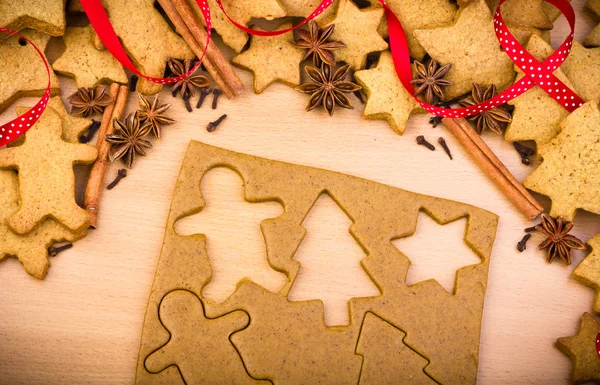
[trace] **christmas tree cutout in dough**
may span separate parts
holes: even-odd
[[[365,297],[378,296],[380,292],[360,264],[361,260],[368,257],[348,230],[353,224],[352,220],[346,215],[342,209],[327,193],[322,193],[319,198],[301,225],[307,232],[293,259],[301,264],[300,270],[289,293],[288,300],[293,301],[300,301],[320,299],[324,302],[325,310],[325,322],[327,326],[340,325],[345,325],[349,324],[348,307],[348,300],[355,297]]]
[[[247,278],[273,292],[278,292],[287,282],[286,275],[278,272],[269,266],[266,256],[264,239],[261,229],[261,221],[279,216],[283,211],[281,205],[275,202],[248,203],[244,197],[243,182],[237,173],[227,168],[215,168],[206,173],[201,182],[201,189],[206,206],[197,214],[183,218],[176,225],[177,232],[181,235],[202,234],[206,235],[207,251],[212,269],[212,277],[210,282],[203,290],[201,297],[221,303],[234,292],[239,281]],[[234,211],[240,214],[235,217],[227,216],[222,213]]]

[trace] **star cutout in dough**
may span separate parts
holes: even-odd
[[[600,48],[595,48],[585,49],[578,41],[573,41],[572,50],[565,62],[560,67],[572,82],[577,92],[585,101],[598,100],[600,97]]]
[[[34,48],[27,44],[23,46],[19,42],[19,36],[12,36],[0,42],[0,113],[10,106],[14,101],[21,97],[30,96],[41,96],[45,92],[48,80],[48,76],[43,62]],[[38,32],[29,30],[21,33],[29,39],[39,48],[41,52],[44,52],[51,37]],[[57,78],[52,71],[50,71],[51,81],[51,95],[57,95],[59,88],[59,83]]]
[[[42,1],[36,0],[2,0],[0,3],[0,26],[15,31],[20,31],[27,28],[31,28],[48,35],[59,36],[64,34],[66,24],[65,15],[65,0],[46,0]],[[3,33],[0,36],[0,41],[7,35]]]
[[[347,47],[335,50],[334,54],[337,61],[342,61],[348,64],[355,70],[359,70],[365,67],[368,54],[373,52],[382,51],[388,48],[388,45],[378,33],[378,29],[384,13],[383,7],[371,6],[364,9],[360,9],[350,0],[339,0],[338,6],[335,17],[328,18],[321,23],[319,23],[324,25],[335,24],[335,29],[330,38],[332,41],[342,41]]]
[[[271,37],[252,36],[250,48],[246,51],[236,56],[232,59],[232,63],[254,73],[254,91],[258,94],[263,92],[272,82],[279,81],[292,87],[300,84],[300,65],[304,56],[304,50],[298,47],[293,44],[293,33],[290,32],[285,34]],[[278,29],[285,29],[291,27],[291,23],[286,23]]]
[[[392,57],[390,51],[386,51],[381,54],[377,67],[372,69],[357,71],[355,74],[356,81],[363,87],[367,95],[367,100],[363,115],[368,119],[385,119],[396,132],[403,134],[405,130],[407,122],[411,114],[419,112],[423,112],[422,108],[406,90],[398,78],[395,69]]]
[[[278,0],[249,1],[229,0],[222,0],[223,6],[231,18],[240,24],[247,26],[252,18],[263,18],[269,20],[286,16],[286,12]],[[225,15],[214,0],[208,0],[211,12],[212,26],[221,37],[224,43],[239,53],[247,43],[248,35],[244,32],[236,27]],[[195,2],[191,2],[198,17],[204,23],[203,16]]]
[[[443,65],[451,63],[452,67],[445,78],[453,83],[443,90],[447,101],[471,92],[473,82],[489,88],[493,83],[501,91],[511,84],[515,77],[512,60],[501,50],[494,31],[493,19],[489,9],[484,0],[479,0],[459,10],[453,23],[417,30],[414,33],[418,41],[431,57]]]
[[[534,86],[533,88],[508,103],[516,108],[513,112],[512,121],[507,127],[505,133],[505,139],[512,142],[518,141],[535,140],[537,147],[537,154],[542,157],[545,151],[544,146],[560,133],[560,123],[570,114],[565,108],[538,86]],[[538,60],[542,62],[548,58],[555,50],[538,35],[533,35],[526,46],[528,51]],[[560,68],[553,73],[570,88],[574,88]],[[518,73],[516,81],[520,80],[524,75],[522,71],[515,66]]]
[[[110,83],[114,82],[125,84],[129,81],[122,66],[112,55],[109,51],[96,49],[93,42],[93,29],[90,25],[82,28],[74,27],[67,28],[64,38],[66,49],[62,55],[53,63],[52,67],[57,73],[69,76],[75,78],[77,87],[91,88],[101,83]]]
[[[594,304],[593,309],[595,313],[600,313],[600,233],[586,242],[592,248],[592,252],[577,266],[573,273],[574,278],[584,284],[593,288],[596,290],[597,294]]]
[[[235,348],[230,341],[230,335],[246,327],[250,321],[248,314],[242,311],[235,311],[218,318],[210,319],[205,317],[203,305],[199,298],[191,292],[183,290],[177,290],[169,293],[162,299],[159,312],[160,321],[169,332],[171,337],[167,343],[159,349],[148,356],[145,361],[146,368],[152,373],[157,373],[172,365],[177,366],[186,384],[206,384],[211,383],[243,385],[252,385],[266,383],[251,378],[246,371],[244,365]]]
[[[67,112],[64,104],[60,96],[57,96],[50,99],[47,106],[53,109],[60,117],[62,121],[62,139],[71,143],[79,143],[79,139],[88,129],[92,125],[92,120],[90,119],[72,116]],[[22,115],[28,111],[31,108],[20,106],[16,108],[17,115]],[[10,144],[19,145],[24,137],[21,137]]]
[[[581,320],[578,334],[576,336],[559,338],[556,343],[559,349],[564,353],[569,356],[573,364],[571,379],[573,383],[577,384],[582,383],[595,382],[600,380],[600,359],[596,350],[597,336],[600,331],[600,324],[588,313],[584,313]]]

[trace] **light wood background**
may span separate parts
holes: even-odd
[[[254,155],[346,173],[416,192],[446,198],[482,207],[501,216],[491,264],[482,330],[479,384],[566,384],[572,364],[553,346],[556,338],[576,334],[581,313],[591,310],[593,291],[569,278],[573,269],[586,253],[577,252],[572,267],[545,263],[544,254],[534,249],[543,238],[535,234],[526,253],[517,253],[515,246],[525,227],[531,226],[480,170],[445,127],[431,128],[425,115],[412,117],[404,137],[396,135],[384,121],[368,121],[361,118],[363,106],[354,98],[355,110],[338,110],[331,119],[323,111],[303,112],[308,97],[278,83],[257,96],[251,90],[251,74],[237,69],[249,91],[234,100],[222,99],[216,112],[207,106],[188,114],[180,99],[173,99],[167,91],[162,94],[163,101],[174,103],[170,111],[178,123],[164,129],[164,136],[144,158],[139,158],[129,176],[114,190],[106,191],[102,202],[99,226],[70,250],[54,258],[47,278],[41,282],[27,275],[15,258],[0,263],[0,384],[133,384],[144,312],[160,250],[174,184],[188,143],[191,139]],[[460,266],[440,262],[454,261],[453,255],[462,256],[461,264],[474,264],[472,257],[460,250],[464,224],[441,227],[422,218],[416,235],[406,244],[398,245],[415,263],[408,278],[413,282],[434,277],[451,290],[455,268]],[[321,235],[303,249],[302,258],[319,258],[339,249],[350,250],[352,239],[336,237],[349,226],[343,219],[332,221],[338,209],[325,201],[312,225]],[[330,305],[345,299],[341,289],[325,292],[307,271],[302,273],[304,291],[299,296],[325,299],[328,324],[345,322],[344,307]],[[511,144],[488,132],[484,138],[520,181],[534,169],[523,165]],[[358,295],[372,295],[373,286],[362,278],[356,258],[341,258],[329,281],[347,280],[367,283],[354,285]],[[574,233],[585,240],[600,231],[600,217],[579,212]],[[444,135],[456,158],[451,162],[440,149],[433,153],[415,144],[415,136],[422,134],[433,142]],[[256,212],[233,210],[224,193],[223,220],[210,225],[226,232],[227,224]],[[576,35],[580,42],[595,23],[583,9],[584,0],[572,0],[579,16]],[[235,192],[241,182],[224,173],[207,189]],[[213,134],[205,131],[206,123],[227,112],[229,118]],[[561,18],[552,33],[555,45],[567,34],[567,25]],[[260,242],[260,234],[247,230],[236,242]],[[200,216],[180,225],[192,232],[195,226],[206,226]],[[61,78],[63,98],[74,90],[73,80]],[[106,182],[112,180],[120,164],[111,165]],[[14,108],[0,115],[0,121],[6,121],[14,116]],[[57,40],[49,56],[54,59],[62,47]],[[128,111],[135,110],[137,99],[131,97]],[[20,100],[18,104],[33,105],[34,98]],[[215,288],[214,296],[225,295]],[[226,258],[221,263],[234,263]]]

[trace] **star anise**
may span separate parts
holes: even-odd
[[[174,124],[175,120],[165,115],[165,112],[170,108],[171,104],[163,104],[159,105],[159,99],[156,95],[152,103],[142,94],[139,94],[139,100],[140,110],[137,111],[141,124],[149,123],[151,125],[153,134],[158,138],[160,138],[162,125]]]
[[[208,86],[210,82],[208,78],[202,75],[192,74],[184,78],[173,84],[172,91],[175,94],[178,89],[180,94],[184,98],[188,98],[195,97],[196,87],[200,88]],[[188,72],[193,68],[194,64],[193,59],[188,59],[183,62],[176,59],[170,58],[168,61],[168,66],[171,71],[176,77],[184,74]]]
[[[309,29],[307,30],[302,29],[298,30],[299,39],[294,43],[299,47],[307,49],[306,53],[303,59],[304,60],[312,55],[314,65],[320,67],[323,62],[332,66],[335,66],[335,58],[332,51],[339,48],[345,48],[346,46],[343,42],[337,41],[328,41],[329,38],[334,31],[335,25],[331,24],[322,29],[320,29],[317,22],[312,19],[309,23]]]
[[[486,129],[489,129],[499,134],[502,134],[503,123],[510,123],[512,120],[511,114],[507,111],[505,106],[499,106],[490,110],[481,112],[466,119],[476,122],[476,130],[479,135]],[[472,95],[459,101],[459,104],[464,107],[472,106],[481,103],[494,97],[497,93],[496,86],[493,84],[487,89],[478,84],[473,84]]]
[[[153,126],[148,123],[141,123],[137,112],[130,114],[123,123],[115,118],[113,122],[115,130],[115,134],[111,135],[106,135],[105,140],[112,144],[109,153],[109,158],[111,162],[120,159],[131,169],[136,155],[145,155],[145,148],[151,148],[152,144],[148,140],[144,139],[149,133]]]
[[[332,66],[323,63],[320,70],[316,68],[308,66],[304,69],[313,82],[304,83],[295,89],[311,96],[305,111],[310,111],[322,104],[331,117],[333,115],[336,104],[344,108],[353,109],[351,102],[345,94],[357,91],[362,88],[353,82],[345,80],[350,69],[349,65],[345,65],[333,72]]]
[[[419,61],[415,61],[416,76],[411,82],[411,83],[417,86],[415,93],[416,96],[423,94],[426,103],[433,104],[444,99],[442,87],[444,87],[452,84],[451,81],[444,79],[445,76],[451,68],[452,64],[447,64],[441,67],[435,60],[431,59],[427,67]]]
[[[67,99],[72,104],[72,114],[79,115],[86,117],[94,113],[102,113],[105,107],[114,102],[114,100],[106,91],[106,87],[102,86],[98,86],[91,88],[80,88]]]
[[[539,245],[540,250],[547,249],[547,257],[549,263],[553,262],[556,256],[560,257],[566,265],[571,265],[571,249],[584,250],[585,246],[583,242],[574,236],[568,234],[573,227],[573,222],[565,222],[562,216],[554,218],[546,214],[542,214],[541,223],[534,228],[546,235],[548,238]]]

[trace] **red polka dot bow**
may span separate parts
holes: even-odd
[[[385,11],[388,27],[390,46],[397,74],[402,84],[424,109],[436,116],[454,118],[470,116],[496,107],[513,99],[537,85],[571,113],[585,102],[578,95],[552,73],[565,61],[571,50],[575,23],[575,14],[568,0],[547,0],[564,14],[571,28],[570,34],[562,44],[548,59],[541,63],[532,56],[514,37],[506,26],[499,9],[506,0],[500,0],[494,16],[494,26],[497,38],[504,51],[525,74],[519,81],[495,97],[482,103],[464,108],[442,108],[427,104],[414,96],[414,86],[410,83],[412,79],[412,72],[406,35],[398,18],[384,0],[379,0]],[[188,73],[172,78],[156,78],[143,75],[133,64],[119,40],[99,0],[81,0],[81,4],[99,37],[110,52],[124,67],[146,79],[159,84],[170,84],[178,81],[194,72],[200,65],[206,51],[204,51],[200,60]],[[0,127],[0,147],[20,136],[38,119],[48,100],[50,88],[48,83],[48,88],[42,99],[29,111],[23,116]],[[309,16],[299,24],[291,28],[274,31],[262,31],[252,29],[238,23],[229,16],[221,0],[215,0],[228,19],[238,28],[249,34],[260,36],[275,36],[289,32],[305,24],[316,17],[331,5],[334,0],[323,0]],[[204,17],[207,28],[206,48],[211,37],[211,19],[210,10],[206,0],[195,0]],[[50,77],[48,64],[39,49],[32,44],[43,59]],[[1,28],[1,32],[15,33]]]

